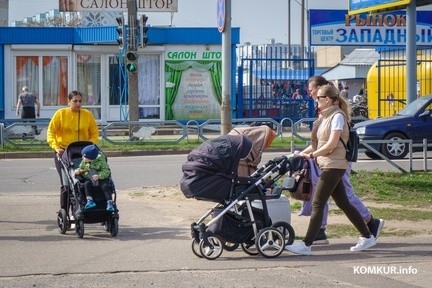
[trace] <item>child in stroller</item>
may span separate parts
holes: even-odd
[[[294,231],[289,223],[282,221],[273,224],[268,212],[267,200],[280,198],[281,192],[280,187],[275,187],[268,193],[268,187],[273,187],[276,181],[287,172],[288,160],[285,156],[272,160],[248,177],[238,177],[238,170],[239,161],[246,158],[252,149],[252,142],[244,135],[224,135],[207,141],[188,155],[188,161],[182,166],[183,174],[180,185],[182,191],[187,198],[216,202],[218,203],[199,220],[191,224],[192,236],[192,251],[197,256],[212,260],[218,258],[224,249],[232,252],[231,246],[240,244],[243,251],[248,254],[253,255],[260,254],[265,257],[270,258],[279,256],[287,243],[291,243],[294,239]],[[213,219],[206,224],[204,220],[212,214]],[[256,200],[260,203],[259,207],[255,206]]]
[[[65,234],[74,222],[75,226],[75,231],[78,237],[82,238],[84,234],[84,223],[103,223],[107,232],[109,232],[113,238],[118,234],[118,222],[119,216],[116,201],[116,193],[114,183],[110,175],[108,176],[107,181],[112,202],[112,211],[107,210],[107,200],[100,186],[95,186],[89,187],[91,190],[90,195],[92,195],[95,206],[91,209],[83,209],[87,201],[84,186],[84,179],[80,176],[76,176],[75,171],[79,166],[83,159],[82,151],[85,147],[96,148],[97,150],[91,149],[93,155],[88,157],[93,158],[96,153],[106,161],[106,157],[93,143],[86,141],[80,141],[69,144],[62,156],[58,159],[62,165],[61,170],[64,183],[68,183],[68,198],[67,209],[60,209],[57,218],[58,227],[61,234]],[[89,153],[86,150],[84,152]]]
[[[81,175],[82,178],[84,178],[84,185],[86,198],[87,202],[84,209],[89,209],[94,208],[96,204],[93,199],[93,186],[99,186],[104,193],[105,197],[107,201],[107,205],[106,210],[112,212],[114,211],[113,203],[111,194],[112,192],[109,181],[109,177],[111,173],[111,171],[104,156],[95,145],[89,145],[84,147],[81,153],[83,158],[79,166],[75,171],[75,175]]]

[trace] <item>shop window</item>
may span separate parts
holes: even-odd
[[[160,118],[160,105],[161,103],[160,98],[161,92],[160,85],[161,81],[160,74],[161,70],[160,69],[161,66],[160,61],[160,55],[152,54],[143,54],[139,56],[138,64],[139,74],[138,86],[140,119],[156,119]]]
[[[16,91],[21,91],[22,86],[29,86],[29,90],[40,98],[42,97],[41,103],[45,106],[62,106],[67,104],[68,86],[68,57],[64,56],[16,56]]]
[[[88,109],[92,111],[96,119],[100,119],[101,117],[100,113],[101,113],[100,105],[101,105],[101,55],[83,54],[77,54],[77,90],[81,92],[83,96],[83,105]]]

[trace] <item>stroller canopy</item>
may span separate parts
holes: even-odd
[[[269,147],[276,136],[276,132],[266,125],[261,126],[247,127],[243,127],[235,128],[228,133],[228,135],[239,135],[239,134],[247,136],[248,139],[252,141],[253,146],[251,151],[245,159],[241,159],[239,163],[238,170],[238,176],[247,177],[257,170],[257,167],[261,161],[262,157],[262,154],[267,147]]]
[[[237,170],[240,159],[247,157],[251,150],[252,143],[245,135],[222,135],[212,140],[208,140],[203,143],[197,148],[190,152],[187,158],[187,162],[182,165],[183,176],[180,182],[180,188],[186,197],[214,201],[220,201],[228,198],[233,180],[237,177]]]
[[[92,145],[93,143],[89,141],[77,141],[69,144],[66,148],[62,156],[62,159],[68,167],[72,164],[72,160],[75,158],[80,158],[82,157],[81,152],[83,148],[89,145]]]

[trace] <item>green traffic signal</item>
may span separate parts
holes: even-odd
[[[126,68],[128,71],[129,72],[136,72],[137,70],[137,65],[134,63],[127,63]]]
[[[138,57],[137,52],[133,51],[128,51],[126,55],[127,61],[126,67],[127,71],[133,73],[138,71],[138,67],[137,63],[138,61]]]

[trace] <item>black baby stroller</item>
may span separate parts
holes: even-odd
[[[279,157],[272,160],[248,177],[238,177],[238,167],[240,159],[247,157],[251,150],[252,143],[245,135],[222,135],[213,140],[208,140],[188,155],[186,163],[182,165],[183,175],[180,184],[181,190],[187,198],[194,198],[198,200],[217,202],[218,203],[197,221],[191,224],[192,240],[192,251],[197,256],[212,260],[218,258],[224,250],[232,251],[232,246],[240,244],[243,251],[250,255],[260,254],[265,257],[270,258],[279,256],[283,251],[285,245],[294,242],[294,231],[289,223],[281,221],[273,224],[267,210],[266,200],[279,198],[283,187],[275,187],[275,182],[287,172],[288,161],[287,157]],[[207,223],[203,222],[210,216],[214,218]],[[256,200],[260,203],[259,207],[253,205]]]
[[[59,159],[62,165],[62,171],[63,183],[67,183],[68,189],[68,198],[67,211],[61,208],[57,216],[58,227],[61,234],[65,234],[68,228],[75,224],[75,232],[79,238],[83,238],[84,234],[84,223],[102,223],[106,230],[113,237],[117,236],[119,227],[118,225],[119,216],[116,201],[116,193],[114,184],[111,177],[109,177],[110,185],[112,192],[114,212],[107,211],[105,195],[98,186],[93,186],[93,199],[97,206],[89,210],[82,209],[86,203],[86,199],[82,176],[75,176],[74,170],[78,167],[82,159],[81,150],[88,145],[92,145],[93,143],[85,141],[72,142],[66,149],[64,153]]]

